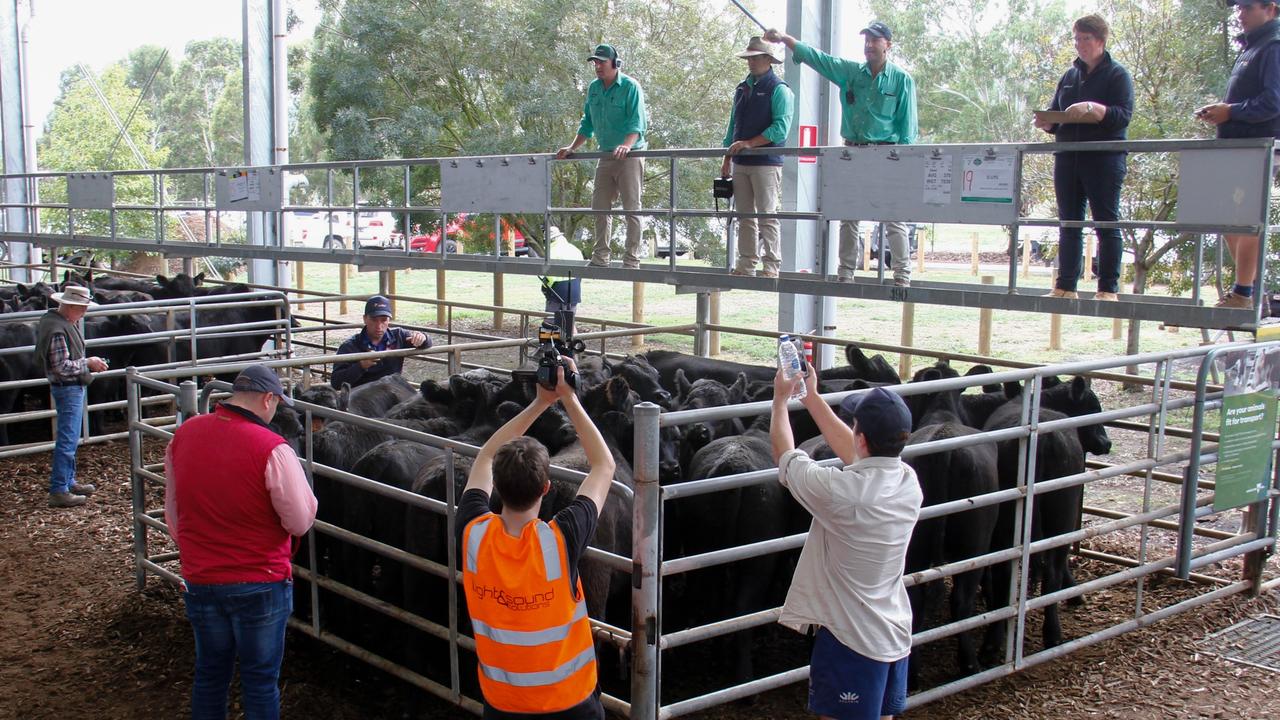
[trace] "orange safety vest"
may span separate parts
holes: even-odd
[[[472,521],[464,530],[464,587],[476,643],[479,681],[486,703],[499,710],[516,713],[548,713],[568,709],[587,699],[597,687],[597,671],[592,634],[580,582],[570,585],[564,536],[556,525],[536,520],[526,525],[518,539],[507,534],[500,517],[491,512]]]

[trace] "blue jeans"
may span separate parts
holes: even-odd
[[[87,392],[87,387],[80,385],[50,386],[57,416],[55,446],[53,453],[49,492],[56,493],[68,492],[75,480],[76,454],[79,443]]]
[[[1086,201],[1094,221],[1115,221],[1119,219],[1120,192],[1127,169],[1125,153],[1066,152],[1055,155],[1054,183],[1060,220],[1085,220]],[[1123,247],[1120,229],[1095,229],[1098,240],[1098,291],[1118,293]],[[1083,251],[1082,228],[1059,228],[1058,275],[1057,288],[1074,291],[1082,274],[1082,257]]]
[[[237,658],[239,659],[243,711],[247,720],[276,720],[279,716],[279,696],[278,679],[283,656],[286,624],[292,609],[292,580],[273,583],[247,583],[216,585],[188,584],[184,597],[187,615],[195,635],[196,665],[192,693],[192,720],[226,719],[228,693]]]

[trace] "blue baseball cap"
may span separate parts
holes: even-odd
[[[882,388],[877,387],[864,394],[848,396],[841,401],[841,408],[856,421],[856,431],[865,435],[871,443],[882,444],[900,440],[903,433],[910,434],[912,427],[912,418],[909,410],[902,399],[897,395]]]
[[[887,25],[880,21],[876,21],[871,23],[865,28],[860,31],[860,33],[875,38],[883,38],[890,41],[892,40],[892,33]]]
[[[286,393],[276,373],[263,365],[256,364],[247,367],[237,375],[233,383],[233,392],[250,392],[271,393],[277,395],[286,406],[293,407],[293,401]]]
[[[376,295],[369,298],[366,302],[364,313],[365,316],[383,317],[392,317],[391,306],[390,301],[385,297],[380,295]]]

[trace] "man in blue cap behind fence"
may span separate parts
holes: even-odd
[[[779,480],[814,518],[779,620],[780,624],[816,637],[810,667],[809,711],[825,717],[862,720],[895,715],[905,710],[908,657],[911,649],[912,613],[903,578],[906,553],[923,498],[914,470],[899,457],[911,433],[911,415],[900,397],[882,388],[847,397],[840,406],[852,420],[846,425],[818,394],[816,374],[809,371],[805,378],[786,378],[780,370],[775,380],[771,422],[772,451],[779,468]],[[805,382],[808,392],[801,402],[814,419],[831,448],[845,464],[844,468],[819,466],[804,451],[796,450],[786,407],[797,382]]]
[[[364,328],[342,344],[337,351],[339,355],[431,346],[429,338],[422,332],[390,327],[392,315],[390,302],[385,296],[375,295],[367,300],[363,316]],[[346,384],[353,388],[402,371],[404,362],[403,357],[387,357],[378,359],[368,359],[352,362],[335,362],[330,384],[337,389]]]

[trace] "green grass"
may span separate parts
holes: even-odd
[[[1048,350],[1050,314],[995,311],[993,318],[992,356],[1048,363],[1125,354],[1125,339],[1112,339],[1112,319],[1066,316],[1062,318],[1062,350]],[[913,346],[957,353],[978,353],[979,309],[916,304]],[[837,302],[837,336],[858,341],[891,344],[901,343],[902,303],[843,299]],[[721,323],[726,325],[771,330],[777,329],[778,303],[775,293],[734,291],[721,294]],[[590,279],[583,281],[583,301],[579,315],[619,320],[631,320],[632,284]],[[694,321],[696,296],[675,294],[674,286],[649,283],[645,287],[645,322],[658,325],[676,325]],[[485,274],[450,271],[445,286],[447,299],[482,304],[493,304],[493,276]],[[745,361],[768,362],[777,352],[768,338],[722,335],[722,356]],[[505,278],[505,306],[540,311],[544,305],[536,277],[509,274]],[[1199,343],[1199,332],[1187,328],[1178,333],[1161,332],[1156,323],[1143,323],[1142,351],[1156,351],[1193,346]],[[436,272],[432,270],[401,271],[397,279],[397,294],[430,298],[436,297]],[[307,290],[338,291],[337,265],[311,264],[305,268]],[[913,277],[922,281],[977,282],[966,266],[951,266],[945,270],[933,268]],[[399,303],[397,320],[408,323],[434,325],[437,317],[433,306]],[[349,294],[367,294],[377,292],[378,273],[358,273],[348,281]],[[487,327],[492,314],[481,310],[455,309],[454,319],[475,326]],[[664,335],[654,340],[679,349],[692,350],[691,338]],[[1019,282],[1022,286],[1048,288],[1049,276],[1041,272]],[[351,314],[359,315],[359,303],[350,303]],[[337,307],[329,308],[330,316],[336,315]]]

